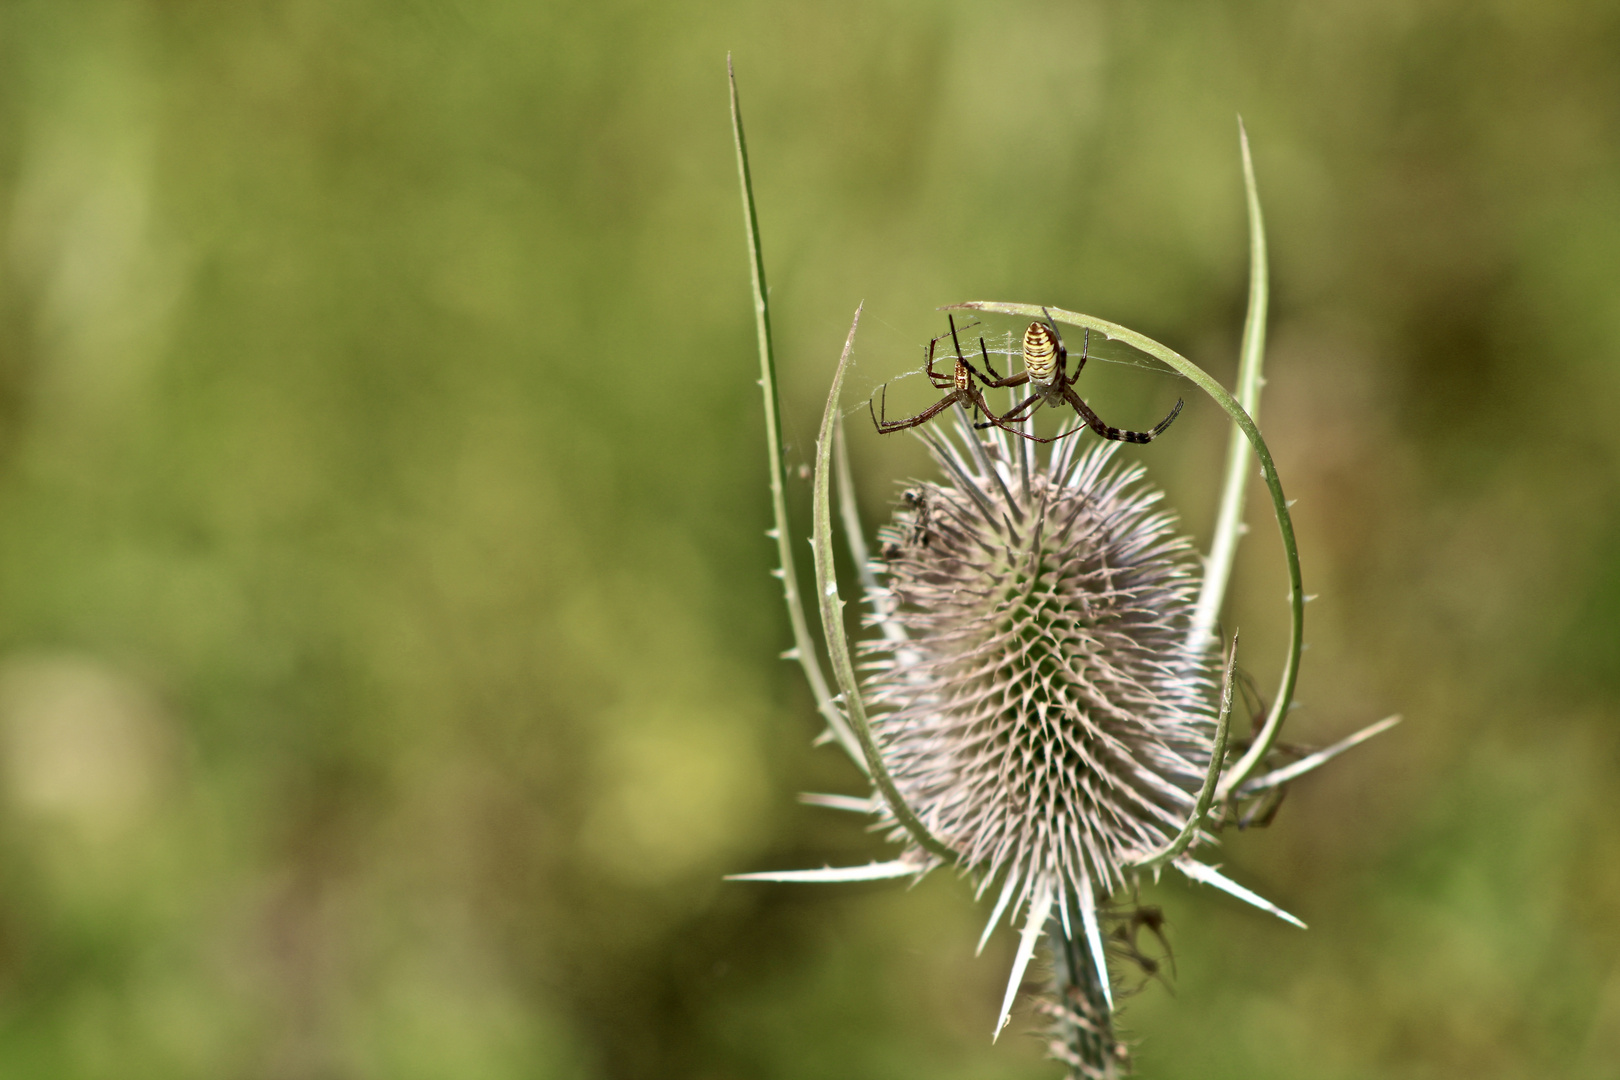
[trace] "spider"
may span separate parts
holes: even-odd
[[[1153,905],[1135,905],[1128,916],[1122,916],[1120,925],[1115,928],[1109,937],[1118,944],[1117,949],[1124,957],[1138,966],[1145,976],[1160,979],[1169,989],[1169,983],[1163,979],[1161,961],[1143,952],[1138,943],[1138,934],[1145,927],[1157,940],[1171,969],[1175,974],[1175,963],[1173,953],[1164,932],[1166,921],[1161,908]]]
[[[869,410],[879,433],[887,434],[915,427],[928,421],[953,404],[971,405],[988,418],[987,422],[974,425],[979,428],[997,426],[1017,434],[1025,434],[1002,423],[985,401],[982,392],[974,384],[974,378],[990,386],[1013,385],[1005,380],[990,381],[971,365],[962,353],[953,316],[948,316],[950,331],[934,338],[929,343],[926,373],[935,389],[950,389],[950,393],[932,406],[909,418],[891,421],[879,415],[886,400],[886,383],[878,407],[874,409],[869,398]],[[947,376],[934,370],[936,347],[947,335],[953,340],[956,363],[953,375]],[[985,368],[989,369],[988,352],[984,351]],[[981,337],[981,351],[985,345]]]
[[[1073,375],[1066,371],[1066,347],[1047,309],[1042,307],[1046,322],[1032,322],[1023,337],[1024,372],[1004,378],[999,377],[990,365],[985,352],[985,365],[992,379],[979,378],[987,387],[998,388],[1032,383],[1037,390],[1015,407],[998,417],[991,414],[987,423],[976,424],[977,429],[994,426],[1013,431],[1006,425],[1027,420],[1041,404],[1056,406],[1068,403],[1096,434],[1107,439],[1130,443],[1148,443],[1163,432],[1179,415],[1184,403],[1180,398],[1169,414],[1148,432],[1124,430],[1106,424],[1072,389],[1088,359],[1089,329]],[[1017,432],[1033,442],[1048,443],[1074,433],[1070,431],[1051,438],[1039,438],[1023,432]]]

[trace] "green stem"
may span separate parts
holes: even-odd
[[[1066,920],[1055,912],[1047,923],[1046,934],[1052,957],[1054,993],[1050,1014],[1052,1018],[1053,1054],[1069,1066],[1071,1080],[1118,1080],[1131,1074],[1129,1056],[1116,1034],[1108,996],[1100,984],[1100,977],[1084,937],[1070,937],[1065,931]],[[1075,899],[1071,896],[1063,901],[1070,906],[1068,925],[1079,920]]]

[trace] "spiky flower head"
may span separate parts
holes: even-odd
[[[924,826],[987,886],[1002,882],[985,938],[1006,911],[1027,911],[1023,939],[997,1024],[1000,1031],[1040,933],[1050,936],[1058,994],[1045,1007],[1058,1023],[1052,1050],[1084,1075],[1117,1075],[1125,1054],[1112,1032],[1112,997],[1098,910],[1106,898],[1134,888],[1138,868],[1182,834],[1217,752],[1214,670],[1191,627],[1198,583],[1196,556],[1138,466],[1115,463],[1116,443],[1061,440],[1041,465],[1031,444],[995,429],[982,435],[959,418],[955,442],[931,431],[923,435],[947,480],[908,487],[892,524],[882,531],[881,579],[869,599],[884,636],[869,643],[865,697],[873,710],[873,729],[898,792]],[[928,863],[905,829],[895,828],[892,838],[911,845],[907,859]]]
[[[1114,463],[1115,443],[1062,440],[1041,468],[1029,444],[994,430],[986,437],[964,426],[958,443],[930,433],[926,439],[949,481],[915,484],[905,492],[896,521],[883,531],[883,583],[872,601],[886,635],[871,643],[866,693],[876,734],[896,787],[929,830],[986,879],[1004,879],[1002,904],[1019,908],[1044,891],[1063,912],[1071,897],[1082,911],[1132,883],[1129,865],[1170,842],[1182,828],[1210,766],[1216,724],[1213,674],[1205,651],[1188,645],[1197,581],[1196,556],[1138,467]]]

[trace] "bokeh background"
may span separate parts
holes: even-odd
[[[1028,1007],[996,1047],[988,1040],[1014,941],[1005,929],[973,957],[986,907],[959,878],[828,888],[722,883],[722,873],[885,858],[860,821],[795,803],[798,790],[864,793],[855,768],[824,746],[789,644],[772,557],[746,261],[726,107],[725,54],[734,52],[751,143],[796,476],[855,303],[867,305],[846,407],[918,365],[943,303],[976,298],[1056,303],[1133,325],[1231,379],[1248,272],[1235,117],[1247,120],[1271,235],[1275,290],[1264,426],[1292,497],[1312,604],[1293,740],[1322,744],[1397,710],[1407,723],[1293,788],[1273,827],[1225,837],[1224,868],[1311,923],[1305,933],[1177,879],[1146,891],[1168,914],[1179,976],[1131,998],[1125,1016],[1144,1078],[1599,1078],[1620,1075],[1620,11],[1610,3],[1467,0],[1189,4],[1165,0],[695,4],[332,0],[243,3],[7,0],[0,8],[0,1076],[72,1078],[1051,1078]],[[1163,441],[1134,451],[1204,543],[1226,434],[1215,409],[1171,375],[1093,363],[1086,392],[1113,423],[1142,428],[1183,395],[1189,408]],[[1274,527],[1257,505],[1228,614],[1262,689],[1274,687],[1286,613]],[[925,459],[913,439],[879,437],[851,426],[864,510],[873,524]],[[914,376],[891,384],[898,409],[932,400]]]

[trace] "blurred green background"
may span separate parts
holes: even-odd
[[[859,821],[794,803],[800,789],[864,794],[857,771],[817,734],[774,580],[746,263],[726,108],[725,53],[736,54],[773,292],[791,465],[800,466],[854,305],[868,304],[846,406],[918,363],[944,303],[977,298],[1057,303],[1139,328],[1231,379],[1248,272],[1234,114],[1248,122],[1271,235],[1275,289],[1264,425],[1295,508],[1311,605],[1294,739],[1322,744],[1396,710],[1408,722],[1294,788],[1273,828],[1226,837],[1225,870],[1307,920],[1304,933],[1178,878],[1147,892],[1168,911],[1180,978],[1130,999],[1125,1016],[1144,1078],[1615,1077],[1620,1049],[1620,6],[1531,0],[1333,3],[1050,2],[717,4],[32,2],[7,0],[0,26],[0,1076],[82,1078],[1051,1078],[1028,1008],[996,1047],[989,1038],[1014,939],[971,955],[986,910],[962,879],[825,888],[722,883],[722,873],[886,858]],[[1171,376],[1094,363],[1086,393],[1112,423],[1143,428],[1183,394],[1188,412],[1140,458],[1205,543],[1225,432],[1214,407]],[[1257,506],[1228,617],[1263,688],[1274,687],[1286,616],[1274,528]],[[850,432],[870,522],[926,463],[914,439],[879,439],[860,421]],[[893,384],[897,409],[932,399],[915,377]]]

